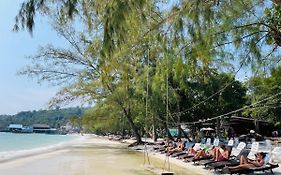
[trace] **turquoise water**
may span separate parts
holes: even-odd
[[[72,140],[77,137],[69,135],[57,135],[37,134],[27,134],[7,133],[0,133],[0,152],[15,151],[25,150],[43,147],[49,146],[53,145]]]

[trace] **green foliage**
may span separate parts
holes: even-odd
[[[281,46],[281,24],[280,20],[281,16],[281,5],[279,4],[274,4],[270,7],[265,9],[264,12],[266,23],[267,24],[269,29],[269,33],[266,39],[266,41],[267,43],[272,45],[276,44],[279,46]]]
[[[33,17],[39,12],[53,20],[53,28],[69,43],[69,48],[57,48],[51,45],[44,47],[35,55],[31,57],[33,64],[25,68],[20,73],[38,78],[39,82],[46,81],[63,85],[62,89],[50,103],[51,107],[80,98],[98,105],[88,112],[82,122],[89,131],[102,132],[110,131],[115,132],[125,126],[120,124],[126,119],[126,123],[140,140],[140,130],[148,130],[155,120],[159,118],[158,127],[163,127],[165,123],[164,116],[171,116],[172,120],[193,121],[220,115],[242,107],[245,103],[246,90],[240,82],[236,81],[233,74],[238,64],[251,70],[257,74],[267,74],[270,67],[274,66],[280,61],[278,52],[279,48],[280,6],[268,0],[238,0],[212,1],[184,0],[167,3],[161,1],[135,0],[95,0],[48,1],[44,0],[37,1],[26,0],[20,9],[16,19],[16,30],[21,25],[32,31],[34,24]],[[277,91],[280,86],[262,81],[267,86],[260,91],[257,87],[251,86],[250,90],[256,99],[269,95],[267,89],[269,84]],[[83,31],[75,28],[78,23]],[[73,118],[74,123],[80,122]]]
[[[281,108],[280,103],[281,103],[280,99],[281,87],[281,68],[279,65],[278,67],[272,70],[271,72],[271,76],[267,77],[254,77],[249,80],[248,83],[250,91],[249,98],[249,103],[254,104],[253,106],[244,110],[244,114],[250,116],[260,119],[269,121],[279,126],[280,124],[280,116]]]
[[[59,109],[59,108],[51,110],[28,111],[26,111],[20,112],[14,115],[0,115],[0,128],[3,129],[7,128],[9,124],[22,124],[26,126],[31,126],[34,124],[46,124],[52,127],[57,128],[58,128],[65,125],[75,116],[77,116],[82,117],[86,109],[84,108],[77,107],[73,108],[69,108]]]

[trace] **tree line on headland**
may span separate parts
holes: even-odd
[[[0,129],[5,130],[9,125],[10,124],[21,124],[25,126],[31,126],[35,124],[45,124],[51,126],[49,127],[60,129],[60,127],[72,122],[75,125],[75,122],[73,122],[76,118],[81,118],[87,108],[75,107],[71,107],[73,108],[59,108],[46,110],[30,111],[23,111],[18,113],[14,115],[0,115]]]
[[[163,128],[167,131],[170,126],[178,126],[182,122],[191,122],[227,114],[258,118],[280,125],[280,69],[281,23],[281,2],[276,0],[223,0],[180,0],[176,1],[140,0],[55,0],[51,1],[43,0],[26,0],[22,3],[15,22],[14,30],[26,29],[32,34],[35,24],[34,16],[47,17],[53,28],[66,42],[67,47],[57,47],[51,44],[40,48],[36,54],[30,56],[32,64],[21,70],[21,74],[38,78],[38,82],[47,81],[63,86],[61,90],[50,102],[50,107],[70,102],[78,98],[97,105],[86,113],[83,122],[88,130],[103,132],[125,128],[133,132],[138,143],[142,142],[140,133],[147,133],[152,126]],[[249,77],[243,76],[243,83],[236,80],[242,70],[246,70]]]

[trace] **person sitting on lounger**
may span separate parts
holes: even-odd
[[[183,151],[184,146],[184,142],[181,142],[183,141],[179,138],[178,140],[177,138],[177,142],[175,147],[168,149],[168,153],[171,154],[178,152]]]
[[[240,165],[232,167],[228,167],[230,171],[231,170],[235,170],[246,169],[257,167],[260,167],[264,165],[265,162],[264,159],[266,155],[266,154],[262,152],[259,152],[255,154],[256,158],[256,160],[250,160],[246,157],[242,155],[240,159]]]
[[[207,157],[213,157],[215,156],[215,152],[216,148],[215,146],[210,147],[212,148],[204,149],[197,151],[195,155],[194,154],[194,159],[197,159]]]
[[[219,161],[228,160],[229,158],[230,152],[225,145],[223,145],[219,146],[221,147],[215,148],[214,152],[215,151],[213,159],[215,161]]]
[[[179,159],[184,159],[188,157],[192,157],[196,155],[197,152],[201,150],[200,143],[196,143],[193,147],[189,147],[185,154],[184,154],[180,156],[179,155]]]

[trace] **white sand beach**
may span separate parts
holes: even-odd
[[[106,138],[88,136],[84,136],[69,145],[67,145],[58,149],[52,149],[39,154],[30,154],[26,156],[14,157],[0,163],[0,169],[1,175],[33,175],[37,174],[44,175],[52,175],[56,174],[63,175],[90,175],[94,174],[105,175],[111,174],[112,175],[150,175],[154,174],[147,170],[145,165],[143,163],[143,157],[141,153],[137,153],[134,151],[127,150],[127,144],[109,140]],[[206,172],[200,168],[184,166],[185,165],[175,162],[175,164],[171,162],[171,169],[177,170],[179,175],[198,174],[206,174]],[[150,154],[150,159],[152,166],[157,165],[156,169],[162,172],[164,171],[162,168],[165,159],[159,155]],[[94,145],[100,145],[97,147]]]
[[[1,175],[33,175],[37,174],[44,175],[52,175],[56,174],[61,175],[94,175],[92,174],[107,175],[150,175],[155,174],[147,170],[142,154],[138,153],[135,156],[134,151],[125,152],[128,151],[126,144],[115,141],[111,141],[106,138],[88,136],[84,136],[69,145],[62,148],[39,154],[30,155],[25,157],[16,158],[0,163],[0,169]],[[176,175],[188,175],[195,174],[193,175],[215,174],[214,172],[204,169],[200,166],[195,166],[191,163],[184,163],[183,161],[173,158],[168,159],[165,155],[153,152],[149,152],[150,163],[154,172],[163,172],[167,167],[169,162],[172,171],[176,170]],[[273,172],[281,172],[276,170]],[[93,145],[100,145],[97,147]],[[113,149],[107,149],[109,148],[115,148]],[[165,167],[163,167],[165,162]]]

